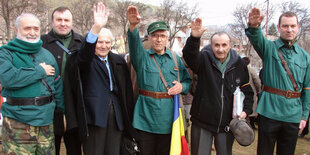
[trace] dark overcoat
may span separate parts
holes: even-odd
[[[68,84],[64,88],[66,94],[65,99],[66,111],[67,129],[78,128],[79,132],[80,138],[82,142],[87,139],[88,135],[88,125],[85,112],[85,106],[83,96],[83,88],[80,69],[78,66],[79,56],[79,52],[82,52],[82,50],[93,50],[89,52],[94,54],[96,43],[90,43],[84,42],[82,46],[80,51],[76,51],[68,57],[66,67],[65,80]],[[124,134],[130,137],[137,138],[136,130],[131,126],[133,115],[134,105],[132,84],[130,79],[130,75],[127,64],[124,59],[120,56],[109,51],[108,57],[111,70],[114,74],[116,86],[118,90],[118,95],[122,113],[124,125]]]

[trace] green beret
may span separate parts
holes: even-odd
[[[148,26],[147,30],[148,34],[150,34],[156,31],[161,30],[167,30],[167,31],[169,30],[169,26],[163,21],[157,21],[152,23]]]

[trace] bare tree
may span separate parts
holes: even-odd
[[[244,45],[245,46],[245,50],[244,53],[248,56],[250,55],[251,45],[247,37],[246,36],[244,31],[247,26],[248,20],[248,14],[252,8],[257,7],[261,8],[260,9],[263,14],[267,11],[265,7],[264,8],[264,3],[253,2],[242,5],[238,6],[233,12],[234,20],[234,24],[230,24],[229,26],[232,32],[232,36],[238,39],[240,44]],[[270,5],[269,8],[268,19],[271,20],[274,14],[275,9],[273,5]],[[262,23],[261,28],[263,29],[267,28],[266,27],[265,21],[267,17],[266,16],[264,20]]]
[[[94,4],[96,4],[98,0],[78,0],[74,2],[73,1],[72,6],[73,22],[75,30],[79,33],[85,35],[91,28],[93,24],[93,14],[92,9]]]
[[[187,3],[182,1],[181,2],[177,2],[173,0],[166,0],[160,5],[162,6],[158,9],[157,18],[164,21],[170,26],[169,35],[169,40],[171,40],[170,44],[170,48],[173,44],[173,40],[172,40],[176,34],[176,33],[180,31],[181,27],[188,25],[189,23],[197,17],[198,13],[197,4],[193,7],[189,7]]]
[[[126,51],[128,51],[127,40],[127,29],[128,31],[127,25],[128,21],[127,16],[127,10],[128,6],[133,5],[137,7],[141,16],[142,16],[143,20],[143,21],[147,21],[148,17],[151,17],[151,14],[148,14],[147,10],[148,10],[151,8],[146,5],[142,3],[138,3],[127,0],[112,0],[110,5],[112,13],[110,18],[109,19],[109,24],[112,28],[113,26],[114,32],[118,35],[122,35],[123,38],[126,46]],[[145,28],[145,24],[143,23],[141,23],[139,27],[140,32],[144,32]]]

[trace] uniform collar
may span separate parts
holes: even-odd
[[[165,53],[162,55],[167,55],[171,58],[172,58],[172,54],[170,50],[165,47]],[[147,51],[149,54],[150,55],[160,55],[158,54],[151,48]]]
[[[277,47],[277,49],[283,48],[287,48],[286,44],[284,43],[280,37],[275,41],[275,43]],[[296,49],[299,49],[297,47],[298,45],[296,40],[295,42],[291,47],[295,50],[292,50],[296,53],[297,53]]]

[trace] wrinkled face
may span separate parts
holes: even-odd
[[[160,54],[164,54],[165,50],[165,47],[167,43],[168,37],[168,31],[163,30],[159,30],[159,31],[154,32],[150,35],[151,39],[150,40],[151,44],[151,48],[157,53]]]
[[[223,35],[214,35],[212,39],[212,43],[211,44],[213,52],[216,58],[222,63],[225,61],[228,55],[228,53],[231,47],[230,41],[229,37],[225,34],[221,34]]]
[[[285,40],[290,41],[294,40],[296,37],[298,33],[299,26],[297,22],[297,18],[295,16],[293,17],[287,17],[283,16],[281,19],[280,25],[278,25],[278,30],[280,34],[280,37]]]
[[[64,12],[60,12],[58,11],[54,12],[53,18],[52,21],[52,27],[55,32],[59,35],[61,36],[65,36],[65,35],[69,34],[72,28],[72,15],[69,10],[65,10]]]
[[[95,55],[96,55],[104,59],[111,49],[112,45],[112,40],[111,36],[105,35],[106,34],[102,34],[98,36],[98,38],[95,51]]]
[[[24,41],[32,43],[35,43],[39,41],[40,39],[40,24],[38,20],[33,17],[26,16],[22,18],[21,17],[18,27],[19,28],[15,28],[15,33],[17,34],[17,38]]]

